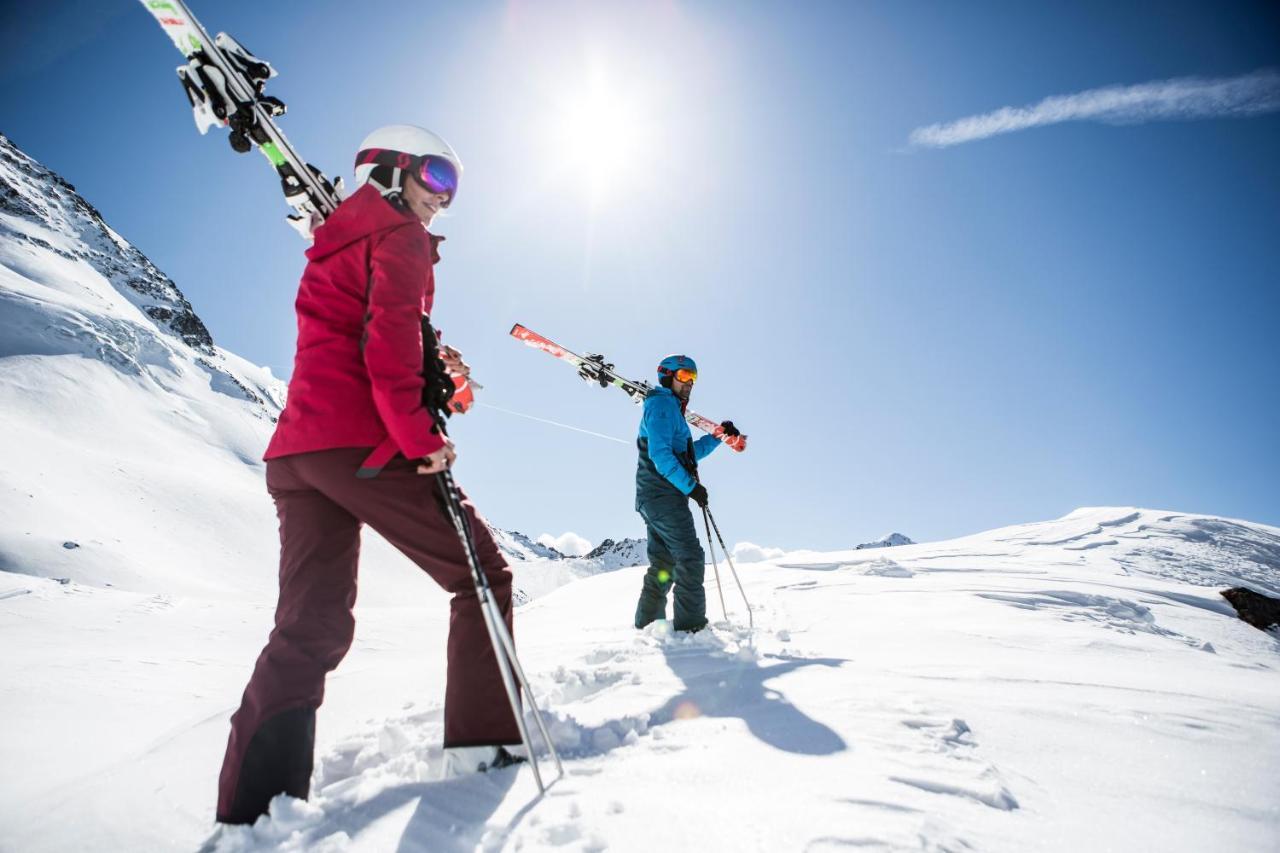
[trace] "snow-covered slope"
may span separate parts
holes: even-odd
[[[6,438],[0,445],[0,569],[151,592],[211,594],[244,584],[269,587],[274,520],[262,488],[259,458],[285,390],[269,373],[216,346],[205,327],[173,282],[109,227],[73,187],[0,137],[0,430]]]
[[[444,602],[428,596],[423,606],[364,608],[353,653],[331,680],[320,719],[320,753],[311,803],[278,800],[274,819],[217,838],[220,850],[840,850],[1273,851],[1280,822],[1280,638],[1239,621],[1217,591],[1238,584],[1280,593],[1280,529],[1240,521],[1128,508],[1101,508],[953,540],[877,551],[801,552],[739,567],[758,625],[753,637],[729,589],[732,623],[690,638],[628,627],[642,567],[614,571],[569,584],[523,607],[516,623],[524,664],[549,709],[569,774],[539,801],[528,769],[439,783]],[[230,714],[269,615],[266,606],[130,593],[0,574],[0,625],[8,650],[0,660],[1,764],[24,769],[0,782],[0,834],[14,850],[193,850],[209,832],[217,768]]]

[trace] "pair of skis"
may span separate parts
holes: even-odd
[[[619,388],[640,405],[654,386],[646,382],[627,379],[616,372],[613,364],[606,363],[603,356],[596,354],[580,355],[519,324],[515,324],[510,332],[511,336],[531,347],[542,351],[577,368],[579,376],[589,382],[595,382],[606,388],[611,386]],[[745,451],[746,435],[728,436],[720,424],[691,410],[686,410],[684,419],[691,425],[713,436],[737,452]]]
[[[265,83],[278,73],[268,63],[258,59],[233,38],[222,32],[212,39],[182,0],[139,0],[169,36],[188,62],[176,70],[193,111],[198,131],[203,135],[212,127],[226,127],[230,129],[229,142],[234,150],[243,154],[256,146],[275,170],[287,202],[294,210],[287,220],[305,239],[310,239],[316,227],[336,209],[341,199],[341,181],[331,182],[322,172],[303,160],[271,119],[286,114],[286,105],[278,99],[264,94]]]

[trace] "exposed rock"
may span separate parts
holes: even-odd
[[[17,148],[0,133],[0,266],[15,274],[0,287],[0,357],[78,355],[101,361],[132,377],[147,377],[164,385],[201,378],[193,367],[207,373],[207,381],[216,392],[249,402],[257,417],[274,422],[284,403],[285,387],[268,372],[216,346],[207,327],[174,282],[105,222],[99,211],[77,193],[73,185]]]
[[[192,348],[207,355],[214,354],[213,341],[209,331],[175,283],[154,266],[142,253],[109,228],[96,208],[80,196],[69,182],[23,153],[6,137],[0,134],[0,162],[7,168],[0,168],[0,211],[15,215],[55,232],[77,235],[78,245],[72,250],[55,247],[31,233],[8,227],[0,220],[0,235],[5,239],[27,242],[71,260],[83,260],[125,294],[162,329],[166,330]]]
[[[648,563],[646,539],[625,538],[620,540],[605,539],[602,543],[586,555],[578,559],[578,561],[596,565],[601,571],[609,571]]]
[[[1280,600],[1264,595],[1243,587],[1235,587],[1221,592],[1222,596],[1233,606],[1242,620],[1263,631],[1280,625]]]

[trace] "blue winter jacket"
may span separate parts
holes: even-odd
[[[711,435],[706,435],[694,441],[689,427],[684,418],[680,400],[667,387],[659,387],[650,391],[644,401],[643,414],[638,433],[639,462],[637,472],[637,504],[647,497],[670,493],[673,489],[687,496],[697,484],[694,474],[697,462],[706,457],[719,446],[720,441]]]

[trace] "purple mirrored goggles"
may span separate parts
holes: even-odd
[[[444,206],[449,206],[455,198],[459,181],[458,171],[454,164],[447,158],[435,155],[427,155],[417,156],[393,150],[372,148],[363,150],[358,153],[355,164],[357,168],[363,165],[382,165],[398,168],[411,174],[432,193],[445,194],[449,197]]]

